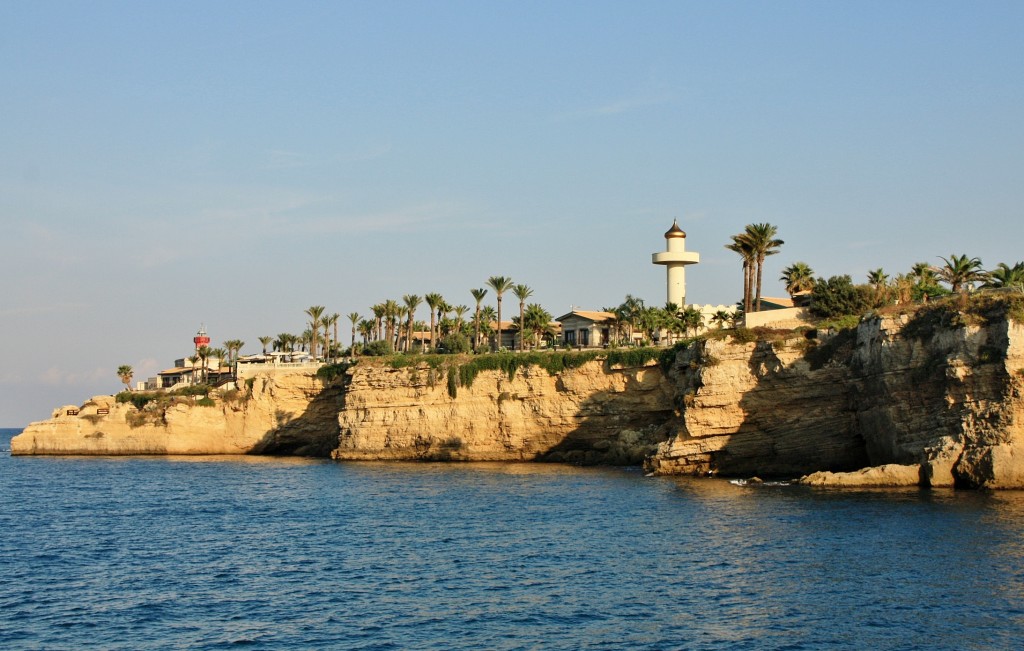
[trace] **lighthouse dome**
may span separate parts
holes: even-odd
[[[671,228],[666,232],[664,236],[666,239],[679,238],[685,238],[686,234],[678,225],[677,220],[674,220]]]

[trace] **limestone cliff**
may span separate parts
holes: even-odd
[[[951,302],[905,314],[865,319],[858,328],[818,341],[795,338],[740,344],[709,340],[681,353],[675,372],[685,407],[674,434],[646,464],[655,473],[795,476],[820,471],[848,471],[889,464],[918,466],[922,483],[935,486],[1024,487],[1024,370],[1024,327],[1007,313],[1013,304],[981,299],[959,309]],[[856,482],[857,475],[833,480],[836,485]],[[818,475],[811,483],[829,484]],[[877,473],[866,479],[867,483],[879,481]]]
[[[540,460],[591,463],[638,464],[667,436],[662,426],[672,417],[674,388],[656,365],[633,368],[609,368],[603,361],[591,361],[580,367],[552,375],[537,366],[522,367],[511,378],[503,371],[482,371],[468,387],[459,387],[456,398],[450,396],[445,371],[426,366],[398,369],[376,365],[357,366],[351,371],[338,421],[341,434],[334,459]]]
[[[325,391],[320,380],[308,373],[259,374],[241,391],[227,394],[204,407],[193,398],[179,397],[152,402],[139,409],[129,403],[117,403],[113,396],[96,396],[80,406],[70,405],[55,410],[49,420],[32,423],[11,441],[11,455],[67,454],[72,455],[190,454],[241,454],[255,452],[326,455],[337,442],[336,420],[339,389]]]
[[[266,373],[207,407],[185,398],[159,401],[140,410],[107,397],[93,398],[71,415],[62,407],[49,420],[32,424],[12,440],[12,454],[186,454],[263,453],[331,456],[343,460],[543,460],[582,463],[644,464],[651,473],[797,477],[823,471],[805,481],[817,485],[906,483],[915,477],[926,485],[1024,489],[1024,296],[1007,300],[991,297],[919,307],[863,320],[855,330],[724,333],[694,342],[676,354],[667,371],[652,362],[622,368],[600,358],[550,373],[539,366],[523,366],[514,371],[482,370],[469,382],[455,381],[459,358],[420,359],[418,366],[395,368],[379,360],[362,360],[329,382],[308,373]]]

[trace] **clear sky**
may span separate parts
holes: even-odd
[[[47,418],[52,408],[120,389],[115,368],[131,363],[139,380],[191,353],[191,336],[204,323],[216,345],[234,337],[248,342],[242,353],[259,352],[258,336],[304,330],[304,309],[317,303],[343,315],[407,293],[441,292],[451,304],[474,304],[469,290],[500,274],[534,287],[534,298],[557,317],[574,305],[590,309],[619,304],[628,292],[658,306],[664,303],[664,269],[649,262],[676,217],[702,262],[688,270],[688,301],[732,304],[741,297],[740,258],[722,247],[749,222],[771,222],[786,244],[767,266],[765,295],[784,295],[777,275],[789,262],[805,261],[820,275],[849,274],[860,283],[874,267],[894,274],[953,253],[980,257],[987,268],[1023,260],[1021,214],[1024,187],[1024,2],[1008,2],[598,2],[103,2],[0,0],[0,253],[4,270],[0,301],[0,427]]]

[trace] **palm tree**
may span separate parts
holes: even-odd
[[[202,377],[204,382],[206,381],[208,370],[207,366],[209,357],[211,356],[211,349],[207,346],[201,346],[197,351],[197,356],[202,362]]]
[[[787,293],[793,298],[799,293],[809,291],[813,289],[814,281],[814,273],[810,266],[803,262],[796,262],[783,269],[780,281],[784,282]]]
[[[996,269],[988,272],[986,280],[981,286],[985,288],[1011,288],[1019,290],[1024,290],[1024,262],[1018,262],[1012,268],[1005,263],[999,263]]]
[[[919,285],[931,285],[935,283],[936,279],[936,270],[933,266],[926,262],[917,262],[912,265],[911,274]]]
[[[692,305],[685,308],[682,314],[681,320],[687,331],[692,331],[695,336],[704,325],[704,317],[702,312]]]
[[[261,336],[258,338],[262,346],[262,354],[265,356],[267,353],[267,346],[273,342],[273,338],[269,336]]]
[[[406,352],[410,351],[413,334],[413,327],[415,314],[415,310],[424,301],[420,296],[414,294],[403,296],[403,301],[408,314],[406,328],[407,332],[406,341]]]
[[[476,318],[476,330],[482,335],[489,338],[493,334],[494,330],[491,324],[497,321],[496,310],[491,306],[483,306],[480,310]]]
[[[487,293],[487,289],[483,288],[469,290],[474,298],[476,303],[474,317],[474,323],[475,329],[472,349],[475,353],[479,342],[480,332],[480,321],[481,303]]]
[[[354,350],[357,326],[361,318],[357,312],[350,312],[347,316],[351,323],[351,340],[350,347],[351,349],[350,354],[355,354],[355,348]]]
[[[743,261],[743,271],[744,279],[742,303],[745,311],[752,311],[752,302],[751,298],[752,294],[754,268],[756,264],[756,256],[754,252],[752,244],[745,233],[732,236],[732,243],[724,247],[740,255]]]
[[[333,333],[333,340],[326,347],[327,352],[332,358],[335,357],[336,349],[340,348],[338,332],[338,324],[341,317],[340,313],[333,313],[326,317],[325,318],[325,339],[327,332],[326,328],[329,326],[332,327]]]
[[[372,312],[373,312],[375,320],[375,338],[378,340],[383,338],[383,325],[386,312],[385,304],[379,303],[370,307]]]
[[[964,289],[973,288],[974,281],[984,281],[986,276],[982,268],[982,262],[978,257],[968,259],[966,255],[958,256],[951,254],[949,258],[939,257],[945,262],[944,266],[937,269],[936,274],[941,280],[950,284],[952,293],[957,293]]]
[[[493,276],[488,279],[487,284],[496,292],[497,308],[497,338],[495,344],[495,350],[501,347],[502,339],[502,326],[501,322],[502,302],[502,294],[512,288],[513,282],[511,278],[500,276]]]
[[[310,317],[311,351],[311,357],[315,360],[317,356],[318,338],[318,333],[325,307],[319,305],[315,305],[309,307],[304,313]]]
[[[877,292],[882,290],[887,284],[889,277],[884,271],[882,267],[868,272],[868,283],[874,286]]]
[[[526,307],[523,313],[523,319],[520,323],[522,327],[522,331],[531,333],[535,345],[539,343],[544,334],[553,334],[551,327],[552,315],[541,307],[539,304],[534,303]]]
[[[761,311],[762,280],[764,261],[767,256],[777,254],[784,241],[776,238],[777,232],[777,227],[767,223],[748,224],[745,229],[745,235],[750,244],[756,260],[756,311]]]
[[[363,339],[363,344],[366,345],[375,334],[376,330],[376,320],[364,319],[359,322],[358,328],[360,335]]]
[[[463,329],[463,325],[465,316],[469,311],[469,307],[465,305],[457,305],[452,310],[455,316],[457,326],[456,328],[457,332],[461,333]]]
[[[717,310],[711,319],[713,323],[717,324],[719,330],[723,329],[725,325],[729,323],[731,319],[730,313],[725,310]]]
[[[438,339],[436,332],[437,318],[436,313],[439,307],[444,301],[443,296],[438,293],[429,293],[424,296],[424,300],[430,310],[430,343],[431,347],[435,347]]]
[[[512,287],[512,292],[519,301],[520,314],[519,314],[521,326],[525,320],[524,316],[525,310],[526,300],[533,295],[533,290],[525,284],[517,284]],[[523,337],[524,333],[521,328],[519,340],[519,350],[524,351],[524,344]]]
[[[133,368],[129,365],[120,365],[116,372],[121,381],[125,384],[126,390],[131,391],[130,384],[133,377]]]

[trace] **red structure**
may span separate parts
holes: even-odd
[[[206,346],[208,347],[211,341],[205,330],[205,326],[201,326],[201,327],[194,338],[194,342],[196,351],[198,351],[201,347]]]

